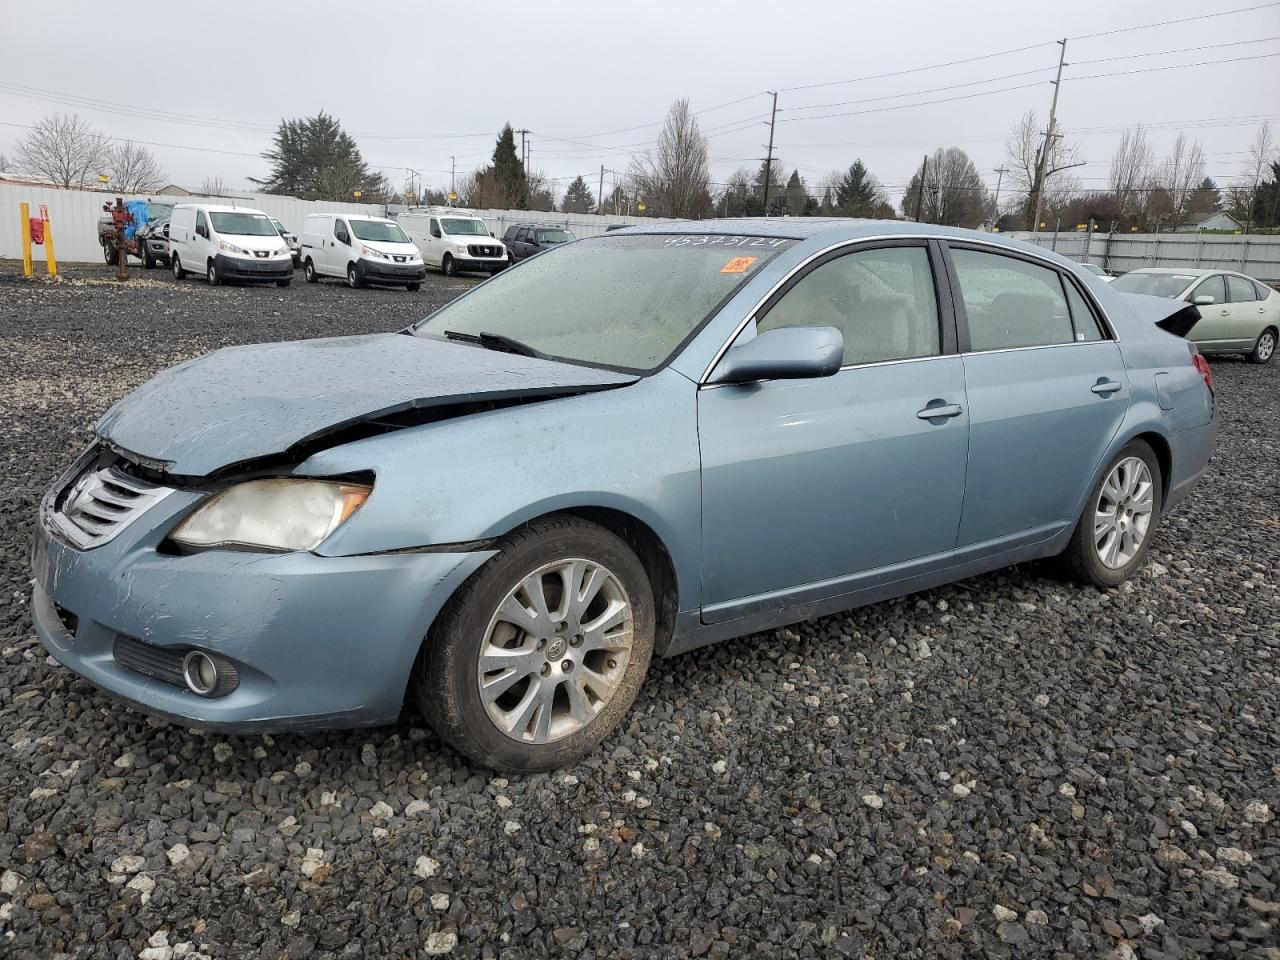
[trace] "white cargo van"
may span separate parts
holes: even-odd
[[[493,237],[484,220],[470,210],[448,207],[429,207],[422,211],[416,210],[401,216],[399,221],[421,252],[426,265],[441,269],[446,275],[455,276],[461,272],[483,272],[494,273],[507,266],[507,252],[503,243]]]
[[[358,288],[370,283],[405,286],[409,291],[418,291],[427,271],[419,250],[394,220],[356,214],[319,213],[306,216],[300,241],[302,265],[306,281],[313,284],[322,276],[345,278],[350,286]]]
[[[274,281],[278,287],[287,287],[292,279],[293,265],[291,253],[268,216],[261,211],[250,208],[199,203],[176,204],[170,216],[169,240],[171,268],[176,279],[181,279],[189,273],[202,273],[213,287],[227,280]]]

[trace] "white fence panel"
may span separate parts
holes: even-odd
[[[1263,235],[1165,234],[1040,233],[1019,232],[1006,235],[1044,246],[1072,259],[1097,264],[1116,274],[1144,267],[1167,267],[1235,270],[1272,284],[1280,284],[1280,236]]]

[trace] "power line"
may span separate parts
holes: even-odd
[[[1073,60],[1067,65],[1076,66],[1099,64],[1141,58],[1161,56],[1190,52],[1270,42],[1280,40],[1280,36],[1272,36],[1263,38],[1235,41],[1143,53],[1130,54],[1089,60]]]
[[[937,104],[977,98],[1041,86],[1052,82],[1046,80],[953,97],[936,99],[914,103],[880,107],[863,110],[812,116],[782,118],[779,122],[792,122],[818,120],[893,111]]]
[[[1070,37],[1067,39],[1074,40],[1083,40],[1092,39],[1124,33],[1210,19],[1255,11],[1272,7],[1280,6],[1280,0],[1247,7],[1176,19],[1132,26]]]
[[[1280,57],[1280,52],[1275,53],[1181,64],[1174,64],[1107,73],[1082,76],[1072,76],[1068,78],[1073,82],[1077,81],[1110,78],[1171,70],[1208,66],[1217,66],[1249,61],[1253,61]]]

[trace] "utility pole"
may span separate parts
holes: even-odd
[[[1060,54],[1049,115],[1048,125],[1037,168],[1036,187],[1036,199],[1031,229],[1033,233],[1038,232],[1042,213],[1047,160],[1056,134],[1056,110],[1061,84],[1067,42],[1067,38],[1057,41],[1060,45]]]
[[[993,204],[993,227],[999,218],[999,211],[998,204],[1003,174],[1008,171],[1003,165],[999,168],[995,168],[994,172],[997,172],[998,177]]]
[[[525,128],[514,131],[520,134],[521,138],[521,160],[522,164],[527,170],[526,149],[526,137],[531,131]]]
[[[926,185],[928,155],[926,154],[923,159],[920,177],[915,214],[915,222],[921,222],[922,208],[922,202]]]
[[[596,205],[597,212],[600,212],[603,202],[603,186],[605,169],[603,163],[600,168],[599,183],[599,189],[597,194]]]
[[[770,125],[770,131],[768,147],[765,163],[763,197],[764,215],[769,216],[769,198],[771,174],[771,166],[776,115],[777,93],[771,91],[773,97]]]
[[[456,156],[451,156],[451,170],[450,193],[456,193]]]

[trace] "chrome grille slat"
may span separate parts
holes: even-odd
[[[66,488],[52,497],[52,509],[48,515],[52,527],[61,537],[79,549],[90,549],[108,542],[150,507],[174,490],[133,477],[123,471],[114,463],[103,467],[89,466]]]

